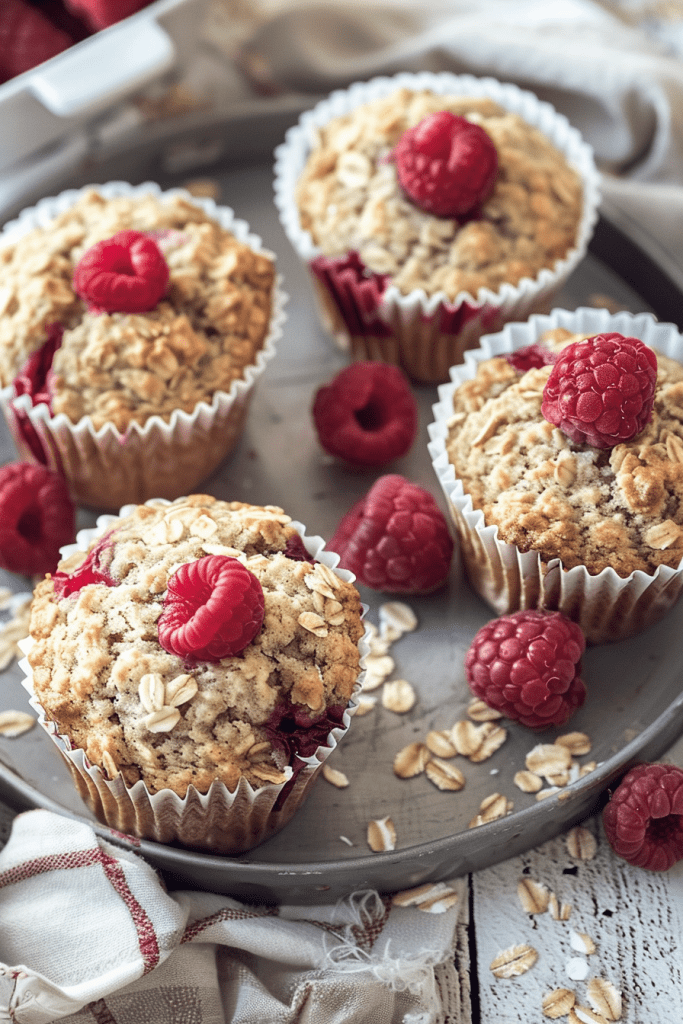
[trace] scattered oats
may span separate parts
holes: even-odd
[[[466,719],[455,723],[451,730],[451,739],[458,753],[469,758],[473,762],[478,763],[490,757],[505,741],[507,734],[505,729],[489,721],[477,726]]]
[[[339,835],[339,839],[347,845],[353,848],[354,844],[348,837],[347,837],[343,835]]]
[[[376,707],[377,698],[365,695],[363,692],[356,698],[358,705],[355,715],[357,717],[362,717],[372,711]]]
[[[402,891],[395,894],[392,899],[392,904],[402,907],[416,906],[419,910],[431,913],[442,913],[458,902],[458,893],[450,886],[442,882],[437,883],[427,883],[412,889]]]
[[[490,775],[494,776],[500,773],[500,769],[498,768],[492,768],[488,771]]]
[[[0,713],[0,735],[9,738],[14,738],[19,736],[33,728],[36,723],[36,719],[31,715],[23,711],[7,710]]]
[[[563,903],[559,903],[555,893],[551,892],[549,896],[549,910],[552,918],[557,921],[560,920],[568,920],[570,916],[572,908],[570,904]]]
[[[328,634],[328,628],[324,619],[320,616],[313,612],[302,612],[298,618],[298,624],[307,631],[318,637],[326,637]]]
[[[548,908],[549,900],[549,892],[546,886],[529,878],[524,878],[519,881],[517,888],[518,896],[525,912],[531,914],[540,914],[545,913]]]
[[[532,772],[523,770],[516,772],[513,780],[520,790],[527,793],[536,793],[542,788],[543,784],[541,777]]]
[[[574,991],[564,988],[559,988],[549,993],[543,997],[542,1006],[543,1014],[551,1019],[555,1019],[567,1015],[574,1005],[576,999]]]
[[[337,788],[346,788],[349,784],[348,778],[343,772],[328,765],[324,764],[322,768],[322,774],[326,781],[330,783]]]
[[[0,671],[1,671],[8,667],[15,657],[15,648],[14,644],[6,640],[0,640]]]
[[[536,962],[539,953],[533,948],[526,944],[521,944],[509,948],[499,953],[491,963],[490,969],[496,978],[511,978],[526,973]]]
[[[549,774],[545,777],[550,785],[556,787],[564,787],[569,783],[570,774],[567,769],[556,774]]]
[[[597,850],[597,842],[594,836],[589,830],[582,826],[576,826],[569,830],[566,836],[566,844],[569,854],[572,858],[587,861],[595,857]]]
[[[427,762],[430,760],[428,748],[424,743],[417,741],[409,744],[403,748],[396,754],[393,764],[393,771],[400,778],[408,779],[422,773],[425,769]]]
[[[581,766],[579,770],[579,775],[582,779],[586,775],[593,771],[597,768],[597,762],[591,761]]]
[[[154,711],[143,719],[144,726],[152,733],[170,732],[175,726],[180,719],[181,715],[177,708],[165,706],[160,709]]]
[[[585,733],[577,732],[572,732],[556,738],[554,743],[567,748],[573,756],[579,756],[589,753],[591,749],[591,743],[590,739]]]
[[[102,767],[109,780],[112,780],[118,777],[120,773],[117,765],[112,756],[108,751],[104,751],[102,758]]]
[[[382,704],[386,709],[396,713],[401,714],[408,712],[414,707],[416,700],[415,690],[409,682],[402,679],[385,682],[382,694]]]
[[[557,775],[561,772],[570,768],[572,761],[571,753],[567,748],[553,744],[539,744],[527,754],[525,761],[527,769],[547,779],[551,775]]]
[[[570,943],[572,949],[585,955],[589,955],[595,952],[596,948],[595,944],[591,938],[585,933],[581,933],[571,930]]]
[[[365,676],[362,685],[362,691],[369,692],[377,689],[383,685],[386,677],[383,675],[379,675],[372,673],[366,666]]]
[[[8,588],[4,587],[0,587],[0,610],[5,610],[9,606],[12,595],[12,591]]]
[[[396,832],[393,821],[389,816],[382,819],[374,819],[369,822],[367,830],[367,841],[369,846],[373,852],[384,852],[394,850],[396,842]]]
[[[425,772],[430,781],[439,789],[443,791],[461,791],[465,784],[465,778],[459,768],[454,765],[436,758],[429,761],[425,767]]]
[[[450,758],[456,756],[457,751],[451,740],[449,731],[445,730],[438,731],[433,729],[426,736],[425,742],[430,752],[441,758]]]
[[[140,701],[144,710],[150,714],[161,710],[165,703],[165,689],[163,680],[160,674],[156,673],[149,673],[142,676],[139,683],[138,690]]]
[[[394,660],[389,655],[374,655],[371,653],[366,656],[366,669],[368,673],[383,679],[387,678],[394,670],[395,666]]]
[[[559,787],[551,787],[542,789],[536,793],[536,800],[540,801],[555,795],[560,792]]]
[[[587,996],[593,1010],[609,1021],[616,1021],[620,1019],[622,1012],[621,992],[608,980],[597,977],[591,979],[587,986]]]
[[[167,683],[165,687],[165,704],[176,708],[189,701],[195,696],[198,690],[198,684],[194,677],[188,674],[184,674],[176,677]]]
[[[401,634],[414,631],[418,624],[417,616],[411,607],[405,603],[397,601],[383,603],[379,609],[380,628],[383,624],[397,631]]]
[[[390,649],[391,645],[399,639],[403,634],[392,626],[382,623],[380,629],[380,633],[377,653],[380,653],[379,644],[383,645],[384,649],[381,653],[385,653]]]
[[[490,707],[482,700],[474,698],[469,704],[467,709],[467,713],[473,721],[480,722],[494,721],[501,718],[502,714],[498,711]]]
[[[575,1005],[570,1012],[569,1019],[570,1024],[606,1024],[606,1019],[600,1014],[586,1007]]]
[[[478,815],[471,820],[468,827],[471,828],[505,817],[513,808],[513,803],[501,794],[495,793],[487,797],[481,802]]]
[[[585,980],[589,973],[589,967],[588,963],[585,959],[578,957],[573,957],[567,961],[566,968],[567,975],[571,980],[578,981]]]

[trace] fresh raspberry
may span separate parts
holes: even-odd
[[[531,369],[539,368],[545,365],[553,365],[556,361],[557,355],[545,346],[535,343],[522,347],[505,355],[506,360],[519,372],[524,373]]]
[[[534,610],[523,610],[491,621],[478,630],[467,653],[465,661],[466,677],[472,692],[490,707],[530,728],[541,729],[564,724],[585,699],[585,685],[580,677],[581,665],[580,660],[585,648],[585,639],[580,628],[560,613]]]
[[[352,363],[336,375],[329,383],[318,390],[313,403],[312,414],[320,442],[325,451],[357,466],[376,467],[406,454],[415,440],[418,422],[417,404],[404,373],[398,367],[373,361]]]
[[[183,565],[169,578],[164,607],[158,622],[159,642],[164,649],[185,659],[215,661],[238,654],[252,641],[262,626],[264,615],[264,595],[258,579],[237,559],[213,554]]]
[[[93,546],[80,566],[71,573],[66,573],[60,570],[52,574],[55,595],[59,599],[70,596],[90,584],[99,584],[111,587],[117,586],[120,582],[110,574],[109,569],[114,553],[114,542],[108,532]]]
[[[73,278],[74,291],[85,301],[93,312],[122,312],[135,313],[144,312],[154,308],[165,292],[169,277],[169,269],[162,253],[154,240],[142,232],[126,230],[96,244],[86,251],[74,269]]]
[[[82,16],[93,32],[114,24],[143,8],[148,4],[151,0],[65,0],[67,7],[75,14]]]
[[[61,547],[74,541],[75,510],[63,478],[42,465],[17,462],[0,467],[0,567],[9,571],[29,576],[40,575],[55,569],[59,560]]]
[[[314,565],[315,561],[306,548],[299,534],[296,533],[287,538],[284,552],[285,556],[296,561],[306,561]]]
[[[39,10],[26,0],[2,0],[0,15],[0,82],[5,81],[38,65],[68,48],[74,41],[71,36],[54,25]]]
[[[607,333],[571,344],[560,353],[547,381],[543,394],[542,413],[546,420],[557,426],[576,444],[586,443],[598,448],[609,448],[636,437],[651,419],[657,375],[657,363],[655,352],[638,339],[615,333]]]
[[[453,542],[445,519],[432,495],[428,491],[397,474],[381,476],[362,500],[357,502],[343,518],[328,547],[339,554],[341,566],[355,574],[359,581],[369,587],[393,593],[415,594],[431,592],[446,582],[453,551]]]
[[[669,764],[640,764],[630,770],[613,793],[603,812],[603,824],[608,841],[617,854],[633,865],[656,871],[664,871],[683,858],[683,769]]]
[[[417,125],[403,133],[393,152],[399,182],[411,200],[423,210],[438,217],[462,218],[468,215],[490,195],[496,178],[498,167],[497,151],[490,137],[480,126],[447,111],[439,111],[426,116]]]

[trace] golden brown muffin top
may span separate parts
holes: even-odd
[[[358,641],[363,633],[359,592],[320,562],[297,561],[283,553],[296,532],[280,508],[221,501],[205,495],[196,495],[165,505],[143,505],[108,528],[100,561],[116,585],[92,582],[69,596],[56,597],[54,580],[48,577],[36,588],[29,631],[35,642],[29,654],[36,695],[58,729],[111,777],[120,772],[129,785],[142,778],[151,792],[170,787],[182,797],[190,784],[205,793],[216,778],[233,791],[242,776],[255,788],[285,780],[290,759],[274,738],[284,713],[286,729],[298,721],[323,723],[323,742],[333,725],[325,722],[346,707],[359,672]],[[180,566],[211,553],[237,557],[259,579],[266,600],[263,626],[244,651],[216,662],[200,661],[193,664],[163,649],[156,631],[170,577]],[[155,693],[166,710],[166,726],[157,729],[149,700]],[[72,573],[87,558],[80,551],[59,564],[62,572]]]
[[[515,285],[525,276],[534,278],[542,268],[550,268],[574,246],[583,206],[581,179],[544,135],[515,114],[486,98],[448,96],[402,88],[389,96],[369,102],[317,129],[318,136],[298,185],[296,197],[302,225],[326,256],[339,256],[355,250],[369,270],[388,276],[404,295],[420,287],[430,295],[442,290],[452,299],[463,290],[475,296],[483,285],[496,291],[504,281]],[[387,158],[401,135],[427,115],[444,109],[478,123],[490,136],[498,151],[499,171],[494,191],[481,207],[481,217],[461,225],[457,220],[436,217],[420,209],[405,196],[397,180],[394,163]]]
[[[683,557],[683,365],[657,353],[658,375],[652,420],[638,436],[609,450],[575,444],[541,415],[542,392],[552,367],[548,366],[519,373],[503,356],[481,361],[474,379],[459,385],[453,396],[453,412],[446,444],[449,459],[476,509],[482,509],[487,526],[497,524],[500,539],[524,550],[538,550],[544,562],[559,557],[566,569],[583,564],[592,575],[611,565],[622,578],[639,569],[652,574],[661,563],[676,568]],[[557,330],[545,342],[557,349],[587,336]]]
[[[132,421],[143,424],[154,413],[168,420],[175,408],[191,412],[201,399],[210,402],[215,390],[228,391],[263,346],[269,326],[275,273],[272,258],[243,244],[196,205],[179,196],[160,199],[151,194],[107,199],[92,189],[46,227],[35,229],[0,250],[0,386],[10,385],[30,355],[42,346],[53,323],[66,328],[53,364],[52,410],[77,423],[85,414],[91,416],[96,429],[111,421],[122,433]],[[147,313],[91,313],[72,289],[73,268],[84,253],[96,243],[127,229],[153,232],[169,266],[170,278],[165,297]]]

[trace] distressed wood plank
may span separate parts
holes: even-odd
[[[591,1006],[585,990],[591,978],[609,979],[623,994],[622,1024],[670,1024],[683,1018],[683,861],[666,874],[658,874],[631,867],[613,854],[603,834],[599,818],[585,823],[599,844],[595,858],[589,861],[575,860],[569,855],[564,835],[527,854],[485,870],[472,877],[481,1024],[524,1024],[543,1020],[542,999],[550,991],[563,987],[576,991],[578,1005]],[[532,915],[525,912],[516,891],[522,878],[533,879],[555,892],[558,900],[573,906],[568,921],[553,920],[550,912]],[[526,974],[510,979],[497,979],[488,968],[496,955],[509,947],[526,943],[538,950],[538,960]],[[596,952],[586,956],[571,947],[572,932],[588,933],[596,945]],[[567,964],[574,958],[589,969],[585,980],[572,980],[567,973]]]

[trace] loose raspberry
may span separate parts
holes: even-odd
[[[469,214],[487,198],[492,191],[498,168],[497,151],[490,137],[480,126],[447,111],[440,111],[428,115],[401,136],[393,152],[399,183],[416,205],[427,212],[439,217],[462,218]]]
[[[541,729],[564,724],[585,699],[585,685],[580,677],[581,665],[580,660],[585,648],[585,639],[580,628],[558,612],[524,610],[490,621],[476,633],[465,659],[466,678],[472,692],[490,707],[530,728]]]
[[[164,607],[158,622],[159,642],[164,649],[185,659],[215,661],[238,654],[252,641],[262,626],[264,614],[264,595],[258,579],[235,558],[216,555],[203,557],[181,566],[169,579]]]
[[[40,575],[55,569],[60,557],[60,547],[74,541],[75,521],[75,510],[64,479],[44,466],[20,462],[7,464],[0,469],[0,567],[9,571],[29,576]]]
[[[415,440],[418,422],[417,404],[404,373],[398,367],[373,361],[352,363],[316,392],[312,412],[321,445],[329,453],[357,466],[376,467],[406,454]]]
[[[26,0],[2,0],[0,15],[0,83],[35,67],[71,46],[74,41],[69,34],[59,29],[41,11]]]
[[[92,312],[119,312],[138,313],[153,309],[165,292],[169,277],[169,269],[162,253],[154,240],[142,232],[126,230],[96,244],[86,251],[74,269],[73,280],[74,291],[85,301]]]
[[[576,444],[586,443],[598,448],[609,448],[636,437],[651,419],[657,375],[656,353],[638,339],[615,333],[608,333],[570,344],[560,353],[547,381],[543,394],[542,413],[546,420],[557,426]]]
[[[673,765],[661,764],[641,764],[630,770],[613,793],[603,812],[603,823],[608,841],[617,854],[633,865],[656,871],[664,871],[683,858],[683,769]]]
[[[535,343],[520,348],[506,355],[505,357],[509,364],[522,373],[534,368],[539,368],[545,365],[551,365],[555,363],[557,358],[556,354],[546,347]]]
[[[76,14],[83,17],[92,31],[94,32],[112,25],[131,15],[146,6],[151,0],[66,0],[67,7]]]
[[[397,474],[381,476],[362,500],[357,502],[341,521],[329,547],[340,555],[340,565],[355,574],[359,581],[369,587],[393,593],[415,594],[432,592],[447,580],[453,549],[453,542],[445,519],[432,495],[428,491]]]

